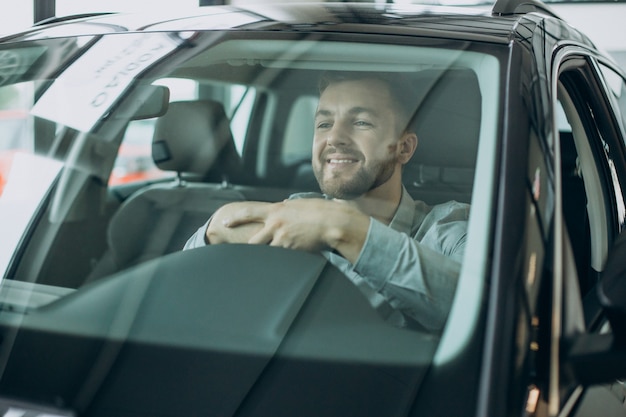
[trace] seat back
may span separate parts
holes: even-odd
[[[462,69],[451,69],[446,71],[428,70],[420,72],[415,86],[419,105],[414,115],[412,126],[418,137],[418,146],[414,155],[404,169],[403,182],[408,191],[416,198],[431,204],[452,200],[470,202],[477,153],[481,118],[481,95],[477,77],[473,71]]]

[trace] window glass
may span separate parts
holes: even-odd
[[[619,74],[610,68],[604,65],[599,65],[609,90],[609,98],[613,99],[616,112],[621,119],[621,123],[616,134],[621,136],[622,142],[626,147],[626,80]],[[622,227],[626,221],[626,205],[623,194],[623,185],[626,181],[626,172],[619,172],[616,167],[611,155],[609,155],[609,168],[616,200],[618,221]],[[606,150],[610,153],[610,147]]]
[[[620,228],[624,213],[624,202],[614,160],[623,163],[622,154],[623,147],[620,130],[611,116],[623,88],[618,78],[604,77],[612,92],[605,91],[603,83],[597,82],[596,68],[588,57],[576,57],[563,63],[557,86],[556,126],[558,130],[560,171],[561,211],[564,224],[561,236],[554,239],[554,251],[553,290],[560,298],[553,307],[552,314],[560,324],[561,340],[567,340],[570,336],[599,330],[603,323],[600,309],[593,296],[605,265],[609,249]],[[563,393],[570,393],[580,384],[569,375],[553,373],[552,377],[559,381]]]
[[[174,172],[165,172],[158,169],[153,161],[151,144],[156,118],[130,121],[126,129],[109,181],[109,185],[118,185],[161,178],[174,175]],[[197,99],[198,93],[198,86],[196,82],[189,80],[167,78],[155,82],[156,85],[163,85],[169,89],[170,101],[189,100]]]
[[[609,91],[608,101],[604,99],[606,93],[598,84],[589,84],[587,73],[593,71],[592,67],[581,60],[575,68],[571,68],[560,75],[559,92],[559,101],[561,108],[557,109],[557,122],[563,119],[558,117],[558,112],[563,111],[566,116],[567,124],[560,126],[561,152],[563,191],[563,208],[568,227],[583,292],[590,290],[597,278],[596,274],[603,270],[609,246],[618,229],[624,220],[625,210],[621,183],[613,158],[623,147],[623,131],[618,124],[616,130],[610,115],[610,111],[623,105],[624,83],[618,75],[607,68],[602,68]]]
[[[586,113],[588,108],[581,102],[577,93],[579,86],[574,86],[571,74],[559,90],[559,105],[557,109],[557,115],[562,112],[566,117],[567,124],[559,127],[563,192],[563,209],[574,251],[578,256],[579,265],[583,263],[579,271],[580,279],[586,281],[590,268],[600,271],[606,255],[607,221],[603,186],[594,154],[592,142],[598,135],[595,125],[584,122],[590,119]]]
[[[231,120],[231,129],[236,148],[239,154],[242,154],[250,120],[252,109],[256,95],[256,90],[251,87],[246,87],[238,85],[233,85],[229,87],[224,87],[224,93],[228,100],[227,113]]]
[[[8,180],[9,172],[12,160],[16,152],[33,152],[34,145],[32,120],[29,116],[29,110],[32,100],[34,88],[32,82],[28,82],[0,87],[0,139],[0,182],[0,197],[2,194],[3,187]]]
[[[0,87],[0,218],[11,219],[3,228],[3,238],[0,247],[0,271],[4,271],[11,257],[12,252],[17,246],[21,238],[21,234],[25,231],[41,202],[55,180],[63,164],[50,158],[34,155],[34,128],[33,119],[29,113],[32,105],[35,86],[33,81]]]
[[[156,179],[174,175],[174,172],[166,172],[158,169],[153,161],[151,147],[156,117],[151,119],[135,120],[130,121],[127,128],[109,181],[110,185],[117,185]],[[239,85],[218,84],[220,85],[212,85],[209,89],[211,97],[223,102],[224,108],[231,121],[231,129],[237,151],[242,154],[250,116],[255,97],[255,89]],[[192,100],[199,100],[202,89],[197,81],[187,79],[164,78],[153,84],[168,87],[171,102]]]
[[[603,65],[600,66],[600,67],[605,78],[606,83],[619,110],[623,127],[626,127],[626,82],[620,75],[608,67]]]
[[[37,295],[21,303],[19,311],[35,310],[48,303],[57,306],[35,316],[62,329],[45,329],[65,334],[109,340],[109,329],[128,331],[128,340],[161,349],[264,358],[276,354],[309,363],[354,361],[373,365],[377,375],[393,375],[400,365],[414,381],[436,359],[445,362],[457,357],[476,333],[488,280],[492,239],[503,78],[500,65],[509,53],[504,45],[499,57],[489,47],[450,40],[435,46],[429,38],[423,46],[402,45],[386,40],[381,44],[317,38],[298,39],[246,31],[233,36],[231,32],[150,34],[146,46],[163,39],[171,49],[137,68],[121,54],[115,62],[100,59],[103,48],[77,55],[70,74],[89,79],[91,64],[102,64],[109,81],[127,77],[107,97],[107,108],[90,114],[93,120],[80,120],[80,85],[71,78],[63,81],[64,71],[40,91],[46,102],[33,117],[33,126],[43,125],[34,148],[60,162],[45,173],[49,185],[35,196],[38,217],[18,238],[25,237],[12,266],[6,266],[8,286],[0,291],[23,290]],[[358,261],[379,281],[391,280],[377,289],[346,254],[321,248],[276,248],[271,245],[231,245],[186,246],[196,236],[205,245],[204,225],[226,204],[254,201],[264,208],[267,203],[296,204],[304,197],[315,197],[314,203],[340,205],[320,215],[317,206],[308,206],[313,220],[306,225],[313,234],[323,227],[322,222],[352,208],[342,224],[351,224],[354,219],[380,218]],[[388,180],[396,182],[388,189],[402,190],[401,209],[397,200],[381,202],[375,190]],[[421,297],[422,284],[417,278],[422,271],[435,271],[428,279],[442,303],[428,304],[434,297]],[[328,171],[325,200],[312,169],[314,162]],[[115,45],[144,45],[142,35],[115,35]],[[389,380],[377,378],[363,382],[377,393],[389,386]],[[165,86],[170,96],[153,109],[152,91],[164,91]],[[429,256],[427,269],[413,260],[420,247]],[[403,247],[402,265],[385,262],[396,254]],[[176,127],[154,142],[156,128]],[[423,226],[439,230],[421,234],[422,219],[435,216]],[[129,65],[133,72],[116,71],[112,64]],[[69,106],[59,111],[54,103],[64,97]],[[353,143],[326,147],[332,138]],[[207,381],[221,376],[200,372]],[[177,179],[162,178],[175,172],[183,173]],[[57,312],[77,320],[56,319]],[[63,94],[68,83],[75,96]],[[47,96],[49,85],[60,95]],[[325,98],[325,108],[317,113],[318,104]],[[326,80],[326,96],[318,90]],[[327,134],[336,127],[340,135]],[[319,189],[308,188],[311,180]]]
[[[295,102],[288,116],[281,157],[282,161],[287,165],[310,160],[311,156],[311,141],[314,131],[314,117],[318,99],[316,96],[299,97]]]

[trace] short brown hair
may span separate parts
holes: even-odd
[[[320,95],[332,84],[349,81],[372,80],[377,80],[383,82],[387,87],[393,102],[394,112],[400,116],[399,119],[401,124],[399,131],[403,132],[408,130],[410,125],[410,119],[413,113],[413,99],[409,88],[411,84],[406,77],[399,73],[364,71],[326,71],[320,78],[318,84],[318,89]]]

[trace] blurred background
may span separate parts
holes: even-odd
[[[123,12],[140,13],[150,11],[163,12],[214,5],[228,5],[241,6],[285,2],[303,2],[316,0],[18,0],[0,0],[0,37],[25,30],[37,22],[68,16],[102,12]],[[626,16],[626,0],[611,1],[595,0],[543,0],[559,15],[571,24],[584,32],[601,48],[613,56],[617,63],[626,70]],[[111,184],[119,184],[134,180],[139,176],[154,175],[158,171],[154,165],[151,154],[151,134],[146,134],[145,129],[153,129],[154,121],[145,120],[136,123],[130,128],[110,179]],[[9,172],[16,149],[30,149],[31,143],[29,138],[17,138],[7,134],[0,134],[0,195]],[[362,2],[405,4],[409,3],[455,5],[491,10],[494,0],[356,0]],[[27,123],[27,113],[7,109],[7,99],[0,94],[0,133],[17,131],[14,126]],[[179,91],[182,96],[173,98],[183,100],[195,94],[195,85],[179,86],[171,91]]]
[[[0,0],[0,36],[16,32],[29,27],[34,23],[48,18],[95,12],[135,12],[188,8],[210,5],[240,5],[270,3],[277,3],[281,0],[79,0],[19,0]],[[585,32],[598,46],[611,54],[626,69],[626,0],[611,1],[543,0],[573,26]],[[493,3],[482,0],[368,0],[377,3],[409,3],[457,5],[476,7],[490,7]],[[290,2],[311,0],[288,0]]]

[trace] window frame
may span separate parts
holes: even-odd
[[[565,199],[563,195],[563,179],[561,175],[562,153],[556,117],[558,103],[565,101],[564,112],[575,111],[573,131],[578,152],[586,153],[583,172],[592,177],[593,186],[589,187],[590,177],[585,184],[585,194],[591,203],[589,215],[591,234],[591,263],[598,274],[602,271],[611,244],[618,235],[623,223],[616,212],[617,200],[623,202],[619,180],[611,155],[623,155],[623,129],[615,130],[617,121],[614,116],[614,108],[609,96],[595,57],[585,50],[574,46],[568,46],[562,48],[554,54],[551,90],[552,100],[555,176],[556,197],[553,242],[549,249],[552,253],[552,300],[549,348],[549,383],[548,404],[549,412],[556,414],[573,408],[576,404],[594,397],[596,395],[583,395],[585,388],[560,370],[562,346],[570,338],[580,333],[601,331],[604,321],[592,291],[588,292],[592,297],[583,297],[580,290],[578,273],[572,249],[572,243],[564,217]],[[618,164],[623,168],[623,157]]]

